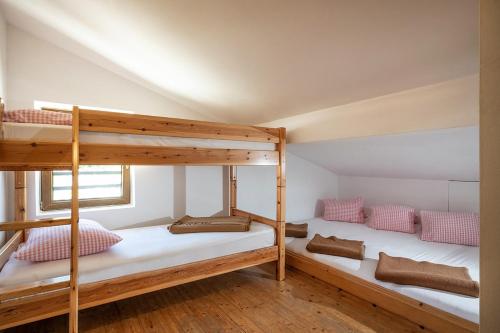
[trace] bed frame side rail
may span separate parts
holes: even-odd
[[[295,252],[287,250],[286,255],[286,263],[290,266],[309,274],[319,279],[357,296],[375,305],[385,309],[433,331],[438,332],[475,333],[479,332],[479,325],[467,320],[396,292],[319,262],[313,260]]]

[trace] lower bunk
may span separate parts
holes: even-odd
[[[417,235],[371,229],[365,225],[342,222],[333,222],[320,219],[304,221],[308,223],[308,238],[286,238],[286,264],[309,274],[370,302],[375,305],[402,316],[424,327],[437,332],[457,332],[470,333],[479,331],[479,299],[421,287],[399,285],[376,280],[374,276],[378,258],[378,252],[382,251],[391,255],[407,257],[417,260],[426,260],[451,265],[468,267],[473,279],[479,280],[478,248],[449,244],[422,242]],[[365,259],[361,261],[347,258],[311,253],[306,250],[306,243],[317,233],[326,236],[333,235],[348,239],[363,240],[366,246]]]
[[[252,221],[249,232],[219,233],[205,233],[174,235],[170,234],[165,226],[160,226],[119,230],[115,231],[124,239],[107,251],[79,258],[80,283],[79,288],[79,308],[83,309],[189,282],[277,260],[278,256],[278,247],[275,243],[275,229],[271,226]],[[68,313],[69,307],[69,286],[68,281],[69,259],[50,262],[34,263],[16,260],[12,255],[0,273],[0,329],[7,328],[42,319]],[[43,287],[48,285],[61,287],[52,289]],[[25,296],[37,291],[41,291],[35,295]],[[8,295],[18,295],[13,298]]]

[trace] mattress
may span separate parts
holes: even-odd
[[[410,234],[372,229],[363,224],[327,221],[318,218],[296,223],[308,222],[309,226],[308,231],[308,238],[286,238],[286,248],[290,250],[322,263],[336,268],[350,274],[392,290],[476,323],[479,323],[479,299],[421,287],[400,285],[376,280],[374,275],[378,259],[378,253],[382,251],[392,256],[399,256],[421,261],[425,260],[431,262],[455,266],[464,266],[468,268],[471,276],[474,280],[479,281],[479,248],[459,245],[428,242],[422,241],[418,238],[418,234]],[[316,233],[326,236],[334,235],[343,238],[364,241],[366,246],[365,255],[365,260],[361,261],[347,258],[311,253],[305,249],[307,243]]]
[[[213,148],[224,149],[275,150],[275,143],[224,140],[210,139],[203,139],[163,136],[159,136],[128,134],[110,133],[88,132],[82,131],[80,134],[80,142],[85,143],[108,144],[135,145],[155,146],[178,147]],[[2,122],[2,139],[7,140],[31,141],[44,142],[71,142],[71,126],[42,124]]]
[[[160,269],[214,258],[271,246],[275,245],[275,235],[273,227],[256,222],[252,222],[250,231],[226,233],[218,232],[174,235],[170,233],[165,225],[139,228],[125,229],[114,231],[124,239],[105,252],[79,257],[79,283],[86,283],[109,279],[130,274]],[[0,272],[0,287],[32,282],[69,274],[69,259],[38,263],[16,260],[13,254]]]

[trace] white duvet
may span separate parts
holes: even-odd
[[[252,222],[249,232],[215,232],[211,233],[171,234],[165,225],[159,226],[118,230],[114,231],[124,239],[104,252],[79,258],[79,275],[80,283],[93,282],[136,273],[160,269],[257,249],[275,245],[275,235],[274,228],[257,222]],[[69,274],[69,259],[38,263],[16,260],[13,254],[0,273],[0,287],[31,282]]]

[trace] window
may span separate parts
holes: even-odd
[[[130,170],[129,166],[112,165],[114,166],[103,165],[91,166],[80,166],[79,175],[79,191],[80,207],[89,207],[130,204]],[[72,182],[71,171],[67,170],[56,170],[52,171],[42,171],[41,182],[41,211],[69,209],[71,204],[71,186]]]

